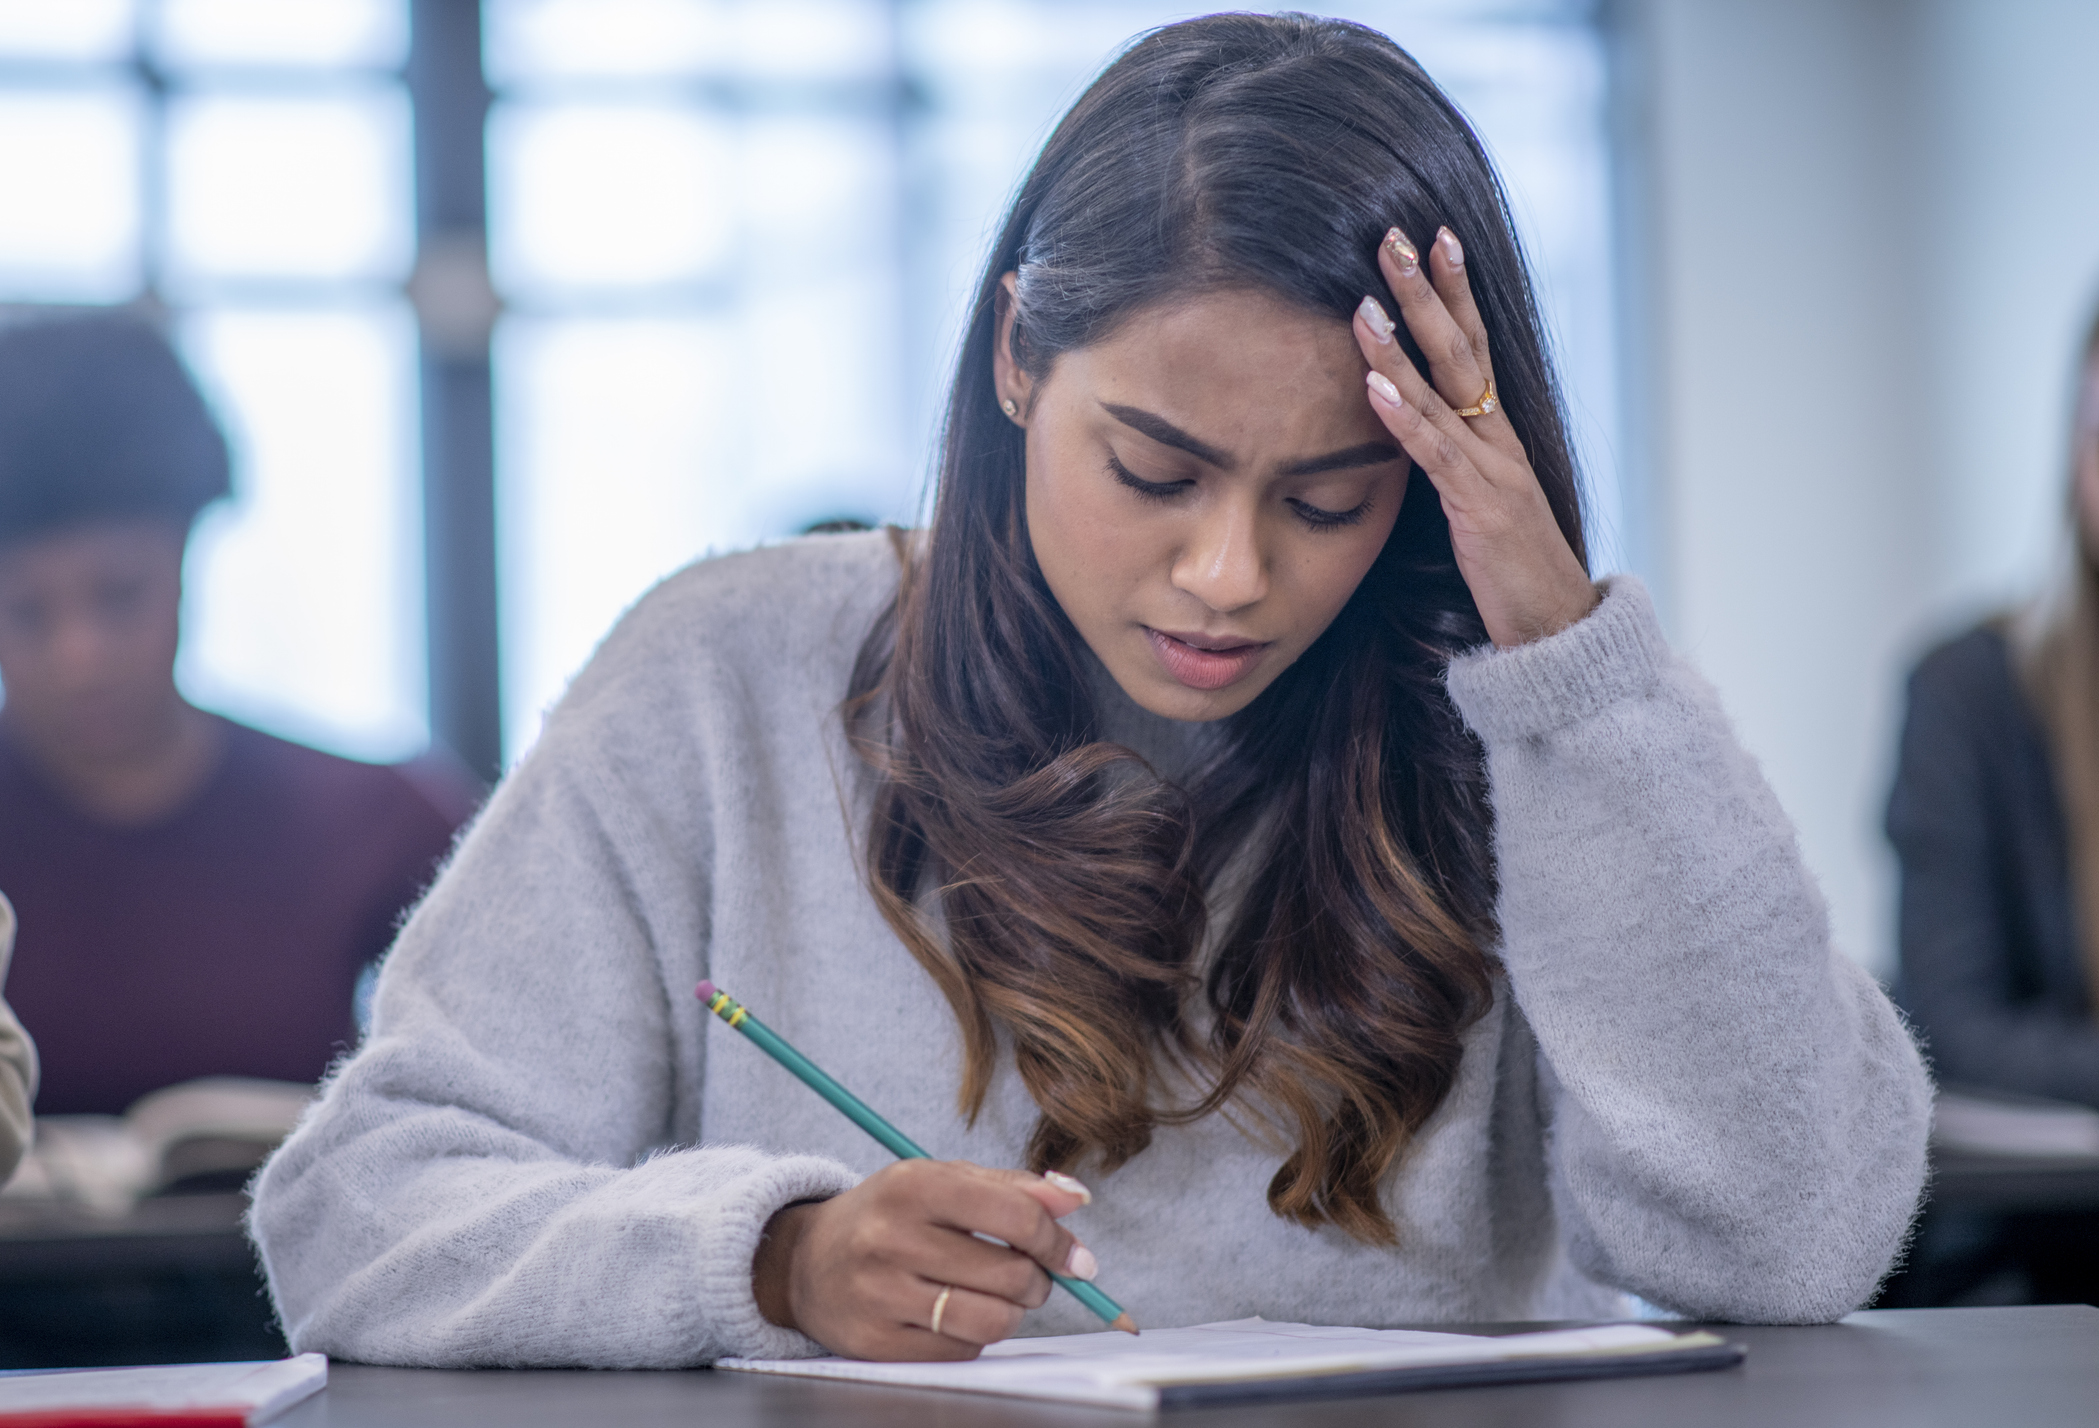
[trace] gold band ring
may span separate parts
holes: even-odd
[[[1472,418],[1492,413],[1499,409],[1500,404],[1494,384],[1490,376],[1481,396],[1473,406],[1455,410],[1455,414],[1463,418]]]
[[[954,1287],[946,1284],[941,1290],[934,1303],[930,1319],[930,1330],[937,1334],[941,1333],[942,1320]]]

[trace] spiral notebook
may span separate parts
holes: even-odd
[[[1141,1410],[1234,1402],[1348,1396],[1462,1386],[1687,1372],[1733,1367],[1746,1351],[1707,1332],[1675,1333],[1652,1325],[1630,1324],[1497,1336],[1274,1323],[1257,1317],[1178,1329],[1148,1330],[1136,1338],[1117,1332],[1009,1340],[987,1347],[980,1358],[967,1363],[879,1363],[833,1358],[792,1360],[722,1359],[718,1369],[1043,1399]]]

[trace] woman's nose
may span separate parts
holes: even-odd
[[[1260,545],[1256,513],[1226,501],[1199,515],[1190,537],[1178,555],[1173,572],[1173,583],[1218,613],[1229,613],[1257,603],[1268,591],[1268,567]]]

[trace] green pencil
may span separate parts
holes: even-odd
[[[931,1159],[927,1153],[726,994],[704,979],[696,989],[696,994],[709,1009],[776,1060],[900,1159]],[[1053,1280],[1114,1328],[1133,1334],[1139,1332],[1133,1320],[1117,1303],[1087,1281],[1052,1273]]]

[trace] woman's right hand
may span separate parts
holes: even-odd
[[[770,1322],[798,1330],[840,1355],[869,1360],[965,1360],[1014,1332],[1026,1310],[1043,1304],[1052,1286],[1045,1269],[1088,1280],[1095,1272],[1094,1256],[1057,1222],[1091,1199],[1084,1187],[1070,1177],[986,1168],[960,1161],[900,1160],[831,1200],[787,1206],[770,1220],[753,1261],[753,1282],[758,1308]],[[938,1304],[939,1332],[932,1326]]]

